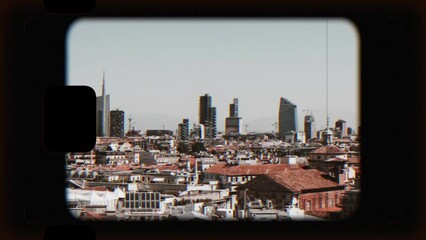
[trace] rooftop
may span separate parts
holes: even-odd
[[[345,152],[338,147],[334,145],[325,145],[327,146],[322,146],[316,149],[309,153],[310,154],[345,154]]]
[[[309,190],[327,188],[335,187],[339,187],[344,188],[344,185],[340,185],[333,181],[325,178],[326,174],[318,170],[314,169],[310,169],[308,170],[300,170],[290,171],[271,173],[266,174],[266,177],[272,180],[286,188],[294,192],[300,192],[303,190]]]
[[[304,168],[296,164],[273,164],[251,165],[229,165],[222,163],[213,165],[213,166],[204,171],[206,173],[211,173],[230,176],[247,175],[258,175],[270,173],[275,172],[282,172],[290,170],[300,170]]]
[[[354,157],[348,157],[347,159],[350,163],[355,164],[360,164],[360,157],[356,156],[352,156]]]

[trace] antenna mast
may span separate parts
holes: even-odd
[[[131,114],[128,119],[129,123],[129,127],[128,131],[129,131],[133,130],[131,129],[131,125],[132,119],[133,121]]]
[[[329,127],[329,119],[328,102],[328,68],[328,17],[326,20],[326,122],[327,130]]]

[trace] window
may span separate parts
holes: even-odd
[[[305,210],[312,210],[311,205],[311,201],[305,200],[305,204],[304,202],[305,206]]]

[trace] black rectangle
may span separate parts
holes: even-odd
[[[65,87],[62,86],[58,87],[51,87],[46,90],[43,101],[43,135],[45,147],[50,151],[55,152],[83,152],[90,151],[94,147],[96,140],[96,136],[95,132],[96,122],[95,114],[96,102],[95,94],[92,88],[81,86],[69,86]]]

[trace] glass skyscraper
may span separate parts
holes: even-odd
[[[103,78],[102,91],[102,96],[98,96],[96,99],[96,109],[97,113],[96,116],[96,136],[103,137],[109,137],[110,135],[110,115],[109,117],[110,111],[110,95],[106,95],[105,92],[105,77]]]
[[[278,137],[284,139],[286,134],[292,132],[290,131],[295,131],[293,132],[297,133],[297,106],[291,102],[287,99],[283,98],[280,99],[279,114],[279,120],[278,118],[279,128]]]
[[[207,94],[203,95],[205,96],[200,96],[199,105],[199,124],[203,124],[205,126],[206,132],[206,138],[215,138],[217,133],[216,126],[216,108],[211,106],[213,105],[211,104],[212,98]]]

